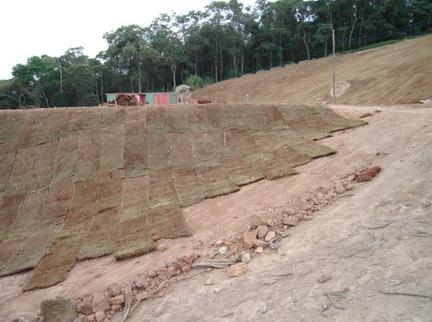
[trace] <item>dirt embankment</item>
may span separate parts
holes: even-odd
[[[183,219],[181,208],[204,200],[236,191],[242,186],[265,178],[274,179],[297,173],[294,167],[335,152],[312,141],[327,136],[332,132],[360,125],[365,122],[343,118],[328,109],[305,106],[236,105],[209,104],[205,106],[187,106],[148,108],[108,108],[17,111],[0,113],[1,183],[0,210],[4,221],[0,229],[0,277],[36,268],[32,277],[24,287],[25,290],[48,287],[63,281],[76,262],[112,254],[119,260],[144,254],[156,249],[156,239],[190,236],[190,232]]]
[[[383,112],[367,118],[369,125],[325,140],[326,144],[338,150],[338,154],[301,167],[301,173],[297,176],[286,178],[270,183],[260,182],[249,187],[247,191],[191,207],[185,218],[207,211],[234,212],[240,218],[261,209],[270,216],[289,211],[291,199],[304,189],[327,186],[330,179],[378,163],[383,169],[373,181],[357,185],[315,215],[312,221],[302,223],[289,230],[289,236],[282,240],[280,248],[276,250],[266,249],[266,256],[258,256],[251,262],[247,273],[235,279],[228,277],[222,269],[174,285],[171,292],[162,297],[143,302],[129,321],[267,321],[429,321],[432,314],[432,281],[430,277],[432,266],[430,246],[432,233],[432,187],[431,180],[432,110],[427,108],[418,109],[400,108],[379,108]],[[366,111],[363,107],[338,107],[339,112],[361,115]],[[227,226],[231,225],[223,217],[219,220]],[[366,109],[372,113],[376,108]]]
[[[73,268],[67,280],[49,289],[21,293],[21,287],[32,274],[26,273],[0,279],[0,311],[5,319],[16,317],[18,313],[37,312],[41,300],[62,296],[78,300],[77,305],[93,319],[92,312],[108,304],[109,296],[119,294],[127,284],[132,287],[135,300],[151,298],[153,293],[170,285],[172,279],[183,279],[183,271],[188,272],[197,254],[204,258],[226,259],[244,248],[243,232],[258,218],[272,232],[281,233],[288,229],[289,236],[282,240],[278,250],[268,248],[262,250],[272,256],[261,256],[260,246],[253,245],[248,272],[237,280],[231,280],[222,270],[174,284],[174,292],[163,299],[146,301],[132,311],[132,320],[207,320],[229,320],[235,317],[255,320],[267,317],[277,320],[287,316],[277,308],[289,307],[293,317],[306,316],[313,320],[329,315],[336,319],[342,315],[352,320],[371,312],[382,312],[377,309],[388,304],[387,299],[394,305],[404,308],[427,303],[427,293],[417,292],[409,281],[424,275],[420,270],[423,264],[420,254],[427,250],[418,242],[427,240],[424,228],[418,227],[405,233],[414,236],[409,247],[418,260],[407,266],[407,261],[401,260],[400,264],[381,262],[383,257],[390,261],[394,256],[386,257],[385,252],[398,248],[396,230],[386,231],[392,224],[387,223],[386,214],[394,216],[395,208],[390,206],[376,213],[373,205],[387,204],[386,198],[394,194],[398,196],[408,191],[402,183],[408,176],[417,188],[409,196],[414,199],[402,203],[404,211],[398,220],[411,213],[419,216],[415,221],[421,223],[432,197],[424,173],[431,172],[427,147],[432,143],[428,124],[431,112],[426,109],[415,110],[382,108],[382,114],[374,108],[363,109],[344,107],[337,111],[352,117],[367,116],[368,125],[321,141],[340,153],[300,167],[298,175],[274,181],[265,180],[246,186],[236,193],[208,200],[184,209],[184,221],[194,236],[175,240],[161,240],[157,252],[126,261],[117,262],[111,257],[82,262]],[[330,217],[325,216],[300,224],[303,219],[310,220],[314,212],[351,187],[349,175],[378,164],[384,169],[375,181],[357,186],[336,203],[336,209]],[[121,319],[117,303],[107,307],[106,316]],[[421,317],[428,313],[426,305],[416,313],[406,309],[407,314]],[[394,185],[389,191],[388,179],[399,175],[401,184]],[[373,292],[380,294],[382,302],[366,302]],[[370,279],[361,278],[374,257],[376,262],[368,275]],[[384,288],[397,280],[403,284],[397,289]],[[352,205],[351,198],[361,192],[362,197]],[[197,310],[201,305],[205,305],[206,316],[197,316],[204,308]],[[386,276],[387,265],[395,265],[390,275]],[[365,226],[363,234],[350,228]],[[282,298],[304,300],[284,303]],[[353,301],[359,301],[357,306],[346,306]],[[192,269],[190,277],[202,271]],[[410,226],[402,221],[396,221],[406,228]],[[418,294],[417,298],[399,293]],[[305,294],[300,290],[316,290]],[[413,166],[419,169],[410,175]],[[262,298],[263,286],[267,295]],[[401,252],[402,259],[409,255]],[[375,235],[382,230],[385,235]],[[354,272],[344,277],[346,271]],[[216,305],[205,304],[207,300]],[[388,295],[377,291],[392,293]]]
[[[432,98],[430,83],[430,78],[432,74],[432,36],[425,36],[419,38],[356,53],[336,56],[336,78],[338,82],[348,82],[350,86],[343,95],[337,98],[337,104],[378,104],[383,105],[413,103],[417,103],[421,100]],[[194,93],[193,98],[205,98],[220,102],[257,102],[268,103],[279,102],[304,103],[331,102],[330,94],[332,77],[332,58],[325,58],[263,72],[221,82],[206,87]]]

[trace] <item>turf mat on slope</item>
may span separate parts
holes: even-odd
[[[155,240],[162,238],[174,238],[191,235],[183,219],[181,208],[211,198],[236,191],[242,186],[265,178],[273,179],[297,173],[294,167],[336,152],[313,141],[336,131],[364,124],[363,121],[345,119],[328,109],[308,106],[241,104],[211,104],[203,106],[179,106],[148,108],[83,108],[0,112],[0,220],[0,276],[34,268],[33,275],[24,289],[31,289],[50,286],[63,280],[76,261],[112,254],[118,259],[144,254],[155,249]]]

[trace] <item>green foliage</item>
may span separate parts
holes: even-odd
[[[186,79],[185,83],[189,86],[190,86],[192,90],[195,90],[203,87],[203,81],[201,77],[197,75],[191,75]]]
[[[211,78],[207,77],[203,78],[197,75],[191,75],[187,77],[185,83],[189,86],[190,86],[192,90],[195,90],[201,88],[205,86],[213,83],[213,81]]]
[[[279,0],[275,1],[257,0],[253,8],[245,7],[237,0],[211,2],[203,11],[192,11],[184,15],[162,14],[148,26],[128,25],[103,35],[109,47],[94,58],[84,56],[82,47],[72,48],[59,57],[41,56],[30,57],[26,64],[18,64],[13,69],[13,80],[0,82],[0,108],[17,108],[30,105],[41,107],[96,105],[104,102],[104,94],[108,92],[147,92],[172,90],[179,83],[186,83],[195,89],[212,82],[282,65],[286,62],[295,62],[329,55],[332,50],[332,28],[336,31],[336,52],[351,51],[370,47],[377,43],[418,35],[432,30],[432,2],[428,0],[313,0]]]

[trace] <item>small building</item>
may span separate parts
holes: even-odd
[[[178,102],[177,94],[174,92],[155,92],[151,93],[106,93],[106,97],[107,103],[112,104],[124,106],[143,106],[147,104],[152,105],[166,105],[177,104]]]
[[[106,96],[107,103],[119,105],[130,106],[144,106],[146,103],[146,94],[144,93],[107,93]]]

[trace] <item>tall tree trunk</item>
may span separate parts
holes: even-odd
[[[324,56],[327,57],[328,55],[328,43],[327,39],[325,39],[324,48]]]
[[[195,75],[199,76],[198,63],[198,59],[197,55],[195,55],[194,64]]]
[[[234,72],[234,76],[237,77],[238,73],[237,55],[238,54],[234,54],[233,57],[233,64]]]
[[[61,94],[63,91],[63,71],[62,66],[60,60],[61,59],[58,59],[60,79],[60,90],[59,90]]]
[[[352,36],[355,29],[356,24],[354,23],[352,26],[351,30],[350,31],[348,43],[348,49],[350,49],[351,48]]]
[[[279,66],[282,66],[282,47],[281,40],[281,36],[279,33]]]
[[[142,90],[141,74],[141,66],[139,63],[138,68],[138,92],[140,92],[141,94]]]
[[[307,55],[307,60],[310,60],[310,53],[309,46],[307,42],[307,34],[304,28],[303,30],[303,41],[306,49]]]
[[[101,97],[102,105],[105,102],[104,95],[103,77],[103,75],[101,72],[101,76],[100,80],[101,84],[100,89]]]
[[[241,57],[241,75],[245,74],[244,73],[244,55],[242,52]]]
[[[222,48],[220,51],[220,79],[221,81],[225,78],[223,76],[224,74],[224,68],[223,55]]]
[[[173,64],[172,62],[171,68],[173,76],[173,83],[175,89],[176,87],[176,71],[177,67],[175,61]]]
[[[218,82],[218,71],[217,62],[217,58],[215,58],[214,65],[215,78],[215,82]]]
[[[215,73],[215,82],[218,82],[218,60],[219,50],[217,41],[216,40],[215,55],[214,59]]]

